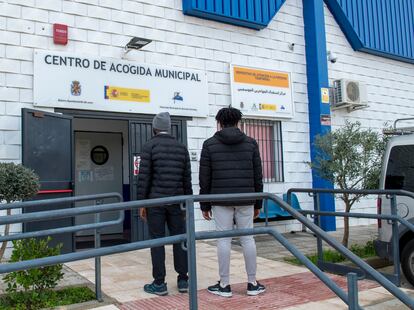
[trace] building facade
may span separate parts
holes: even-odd
[[[242,128],[257,139],[261,146],[266,191],[281,195],[290,188],[319,186],[321,181],[312,175],[307,163],[311,160],[313,135],[342,126],[346,120],[360,121],[363,126],[379,130],[396,119],[414,115],[414,84],[413,1],[379,1],[323,0],[249,1],[123,0],[1,0],[0,5],[0,160],[21,163],[33,167],[43,180],[41,198],[114,191],[121,192],[126,200],[134,198],[134,183],[139,172],[139,154],[141,145],[151,136],[150,120],[157,111],[168,109],[173,116],[173,135],[188,145],[192,161],[194,192],[198,193],[198,162],[203,142],[218,130],[214,117],[219,108],[231,105],[244,109],[243,100],[235,101],[238,78],[237,74],[263,73],[275,75],[277,80],[287,74],[289,81],[284,94],[289,97],[285,105],[262,104],[256,111],[248,110]],[[361,105],[332,109],[326,89],[341,79],[360,82]],[[105,233],[124,235],[131,232],[131,239],[143,238],[145,230],[135,214],[128,214],[128,222]],[[125,47],[133,36],[153,41],[141,49],[125,52]],[[55,24],[66,25],[68,41],[65,45],[54,43],[61,33]],[[276,223],[283,230],[300,229],[299,225],[291,220]],[[369,200],[359,206],[360,212],[375,212],[375,203]],[[196,212],[198,229],[211,229],[213,224],[202,220],[200,212]],[[314,208],[311,199],[304,195],[298,197],[302,208]],[[247,89],[255,89],[256,81],[244,80]],[[84,223],[88,218],[77,218],[75,222]],[[88,239],[86,234],[77,236],[78,240]],[[175,108],[183,100],[185,108]],[[328,223],[328,229],[334,229],[335,223]],[[100,90],[89,91],[89,84]],[[336,209],[341,210],[341,204],[336,202]],[[356,220],[354,224],[367,223]]]

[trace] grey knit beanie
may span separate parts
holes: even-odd
[[[171,123],[170,114],[167,112],[161,112],[155,116],[152,123],[153,127],[153,129],[156,129],[160,131],[165,131],[169,132],[171,128]]]

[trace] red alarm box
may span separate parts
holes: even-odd
[[[57,44],[66,45],[68,41],[68,26],[63,24],[54,24],[53,27],[53,39],[55,44]]]

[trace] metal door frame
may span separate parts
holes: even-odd
[[[141,240],[145,240],[145,231],[140,231],[138,224],[140,220],[138,214],[138,210],[131,210],[131,241],[133,242]],[[178,127],[177,136],[178,140],[186,145],[188,144],[187,139],[187,119],[183,118],[173,117],[172,116],[171,125],[177,125]],[[129,133],[131,132],[131,125],[133,124],[152,125],[152,117],[145,120],[136,120],[134,119],[129,121]],[[131,172],[133,168],[133,164],[132,159],[134,155],[132,151],[133,139],[132,135],[129,134],[129,160],[130,170]],[[131,200],[133,199],[133,195],[134,175],[131,173],[129,174],[131,187],[130,190]]]

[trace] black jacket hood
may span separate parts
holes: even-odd
[[[225,144],[231,145],[234,144],[238,144],[244,141],[246,136],[239,128],[235,127],[228,127],[216,132],[215,137],[221,142]]]

